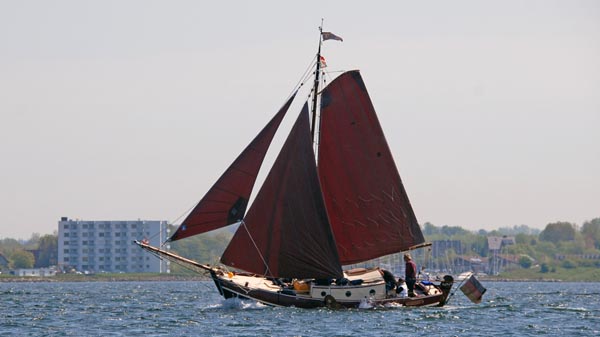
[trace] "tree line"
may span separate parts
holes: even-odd
[[[469,257],[489,257],[488,237],[514,237],[514,244],[503,247],[502,254],[518,256],[518,263],[524,268],[529,268],[535,264],[540,266],[542,272],[550,271],[557,266],[566,268],[585,267],[600,267],[600,217],[584,222],[581,228],[573,223],[561,221],[547,224],[543,230],[534,229],[524,225],[500,228],[496,230],[488,231],[483,230],[475,231],[469,231],[457,226],[436,226],[430,223],[425,223],[422,228],[427,241],[444,240],[457,240],[461,242],[462,252],[452,252],[453,255],[463,255]]]
[[[29,268],[39,268],[52,266],[57,264],[58,246],[58,240],[57,233],[55,232],[52,234],[41,235],[37,233],[32,234],[31,239],[24,241],[20,241],[10,238],[5,238],[0,241],[0,253],[8,262],[8,268],[12,269]]]
[[[458,226],[435,226],[427,221],[422,227],[423,233],[427,241],[444,240],[457,240],[461,242],[462,252],[453,252],[457,255],[488,257],[489,251],[487,238],[491,236],[513,236],[516,244],[505,247],[503,253],[521,256],[519,262],[522,267],[528,268],[534,263],[540,264],[543,272],[558,264],[563,267],[572,268],[579,266],[600,268],[600,259],[591,259],[586,257],[600,256],[600,217],[584,222],[581,227],[569,222],[555,222],[547,224],[542,231],[524,225],[505,227],[490,231],[483,230],[471,231]],[[58,242],[57,232],[51,234],[42,235],[34,233],[29,240],[23,241],[7,238],[0,240],[0,253],[9,261],[9,269],[46,267],[57,264]],[[170,243],[171,250],[175,253],[203,263],[216,263],[233,235],[231,229],[227,228]],[[176,272],[181,269],[177,266],[173,266],[172,270]]]

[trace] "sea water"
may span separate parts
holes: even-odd
[[[221,299],[212,282],[104,282],[0,283],[0,336],[320,336],[550,336],[600,336],[600,283],[520,282],[482,282],[487,289],[481,304],[472,304],[459,290],[452,296],[447,306],[440,308],[376,307],[366,306],[360,309],[344,310],[283,308],[266,306],[252,302]]]

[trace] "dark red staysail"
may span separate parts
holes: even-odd
[[[343,276],[333,236],[327,216],[319,184],[309,127],[308,108],[306,103],[282,149],[247,215],[235,234],[221,259],[223,264],[258,274],[272,277],[319,278],[338,278]]]
[[[402,251],[425,241],[404,188],[381,127],[359,71],[350,71],[338,77],[323,90],[321,98],[321,119],[319,153],[319,174],[325,202],[342,264],[351,264]]]
[[[245,213],[249,198],[261,165],[272,140],[295,95],[295,93],[271,120],[235,160],[189,214],[169,240],[173,241],[202,233],[232,224],[241,220]]]

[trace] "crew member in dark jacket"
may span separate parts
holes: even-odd
[[[414,290],[415,282],[416,284],[417,269],[416,265],[412,259],[409,253],[404,254],[405,268],[405,280],[408,290],[408,297],[414,297],[415,295]]]

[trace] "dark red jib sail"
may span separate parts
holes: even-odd
[[[358,71],[350,71],[337,78],[324,89],[321,98],[321,120],[319,152],[319,174],[329,217],[342,264],[351,264],[402,251],[425,241],[408,198],[362,78]]]
[[[342,272],[333,236],[327,217],[316,170],[316,165],[309,128],[308,107],[306,103],[284,145],[246,217],[238,229],[222,257],[221,262],[227,265],[258,274],[272,277],[317,278],[342,278]]]
[[[295,93],[271,120],[228,168],[185,219],[169,240],[173,241],[202,233],[235,223],[242,219],[260,167],[276,131],[295,96]]]

